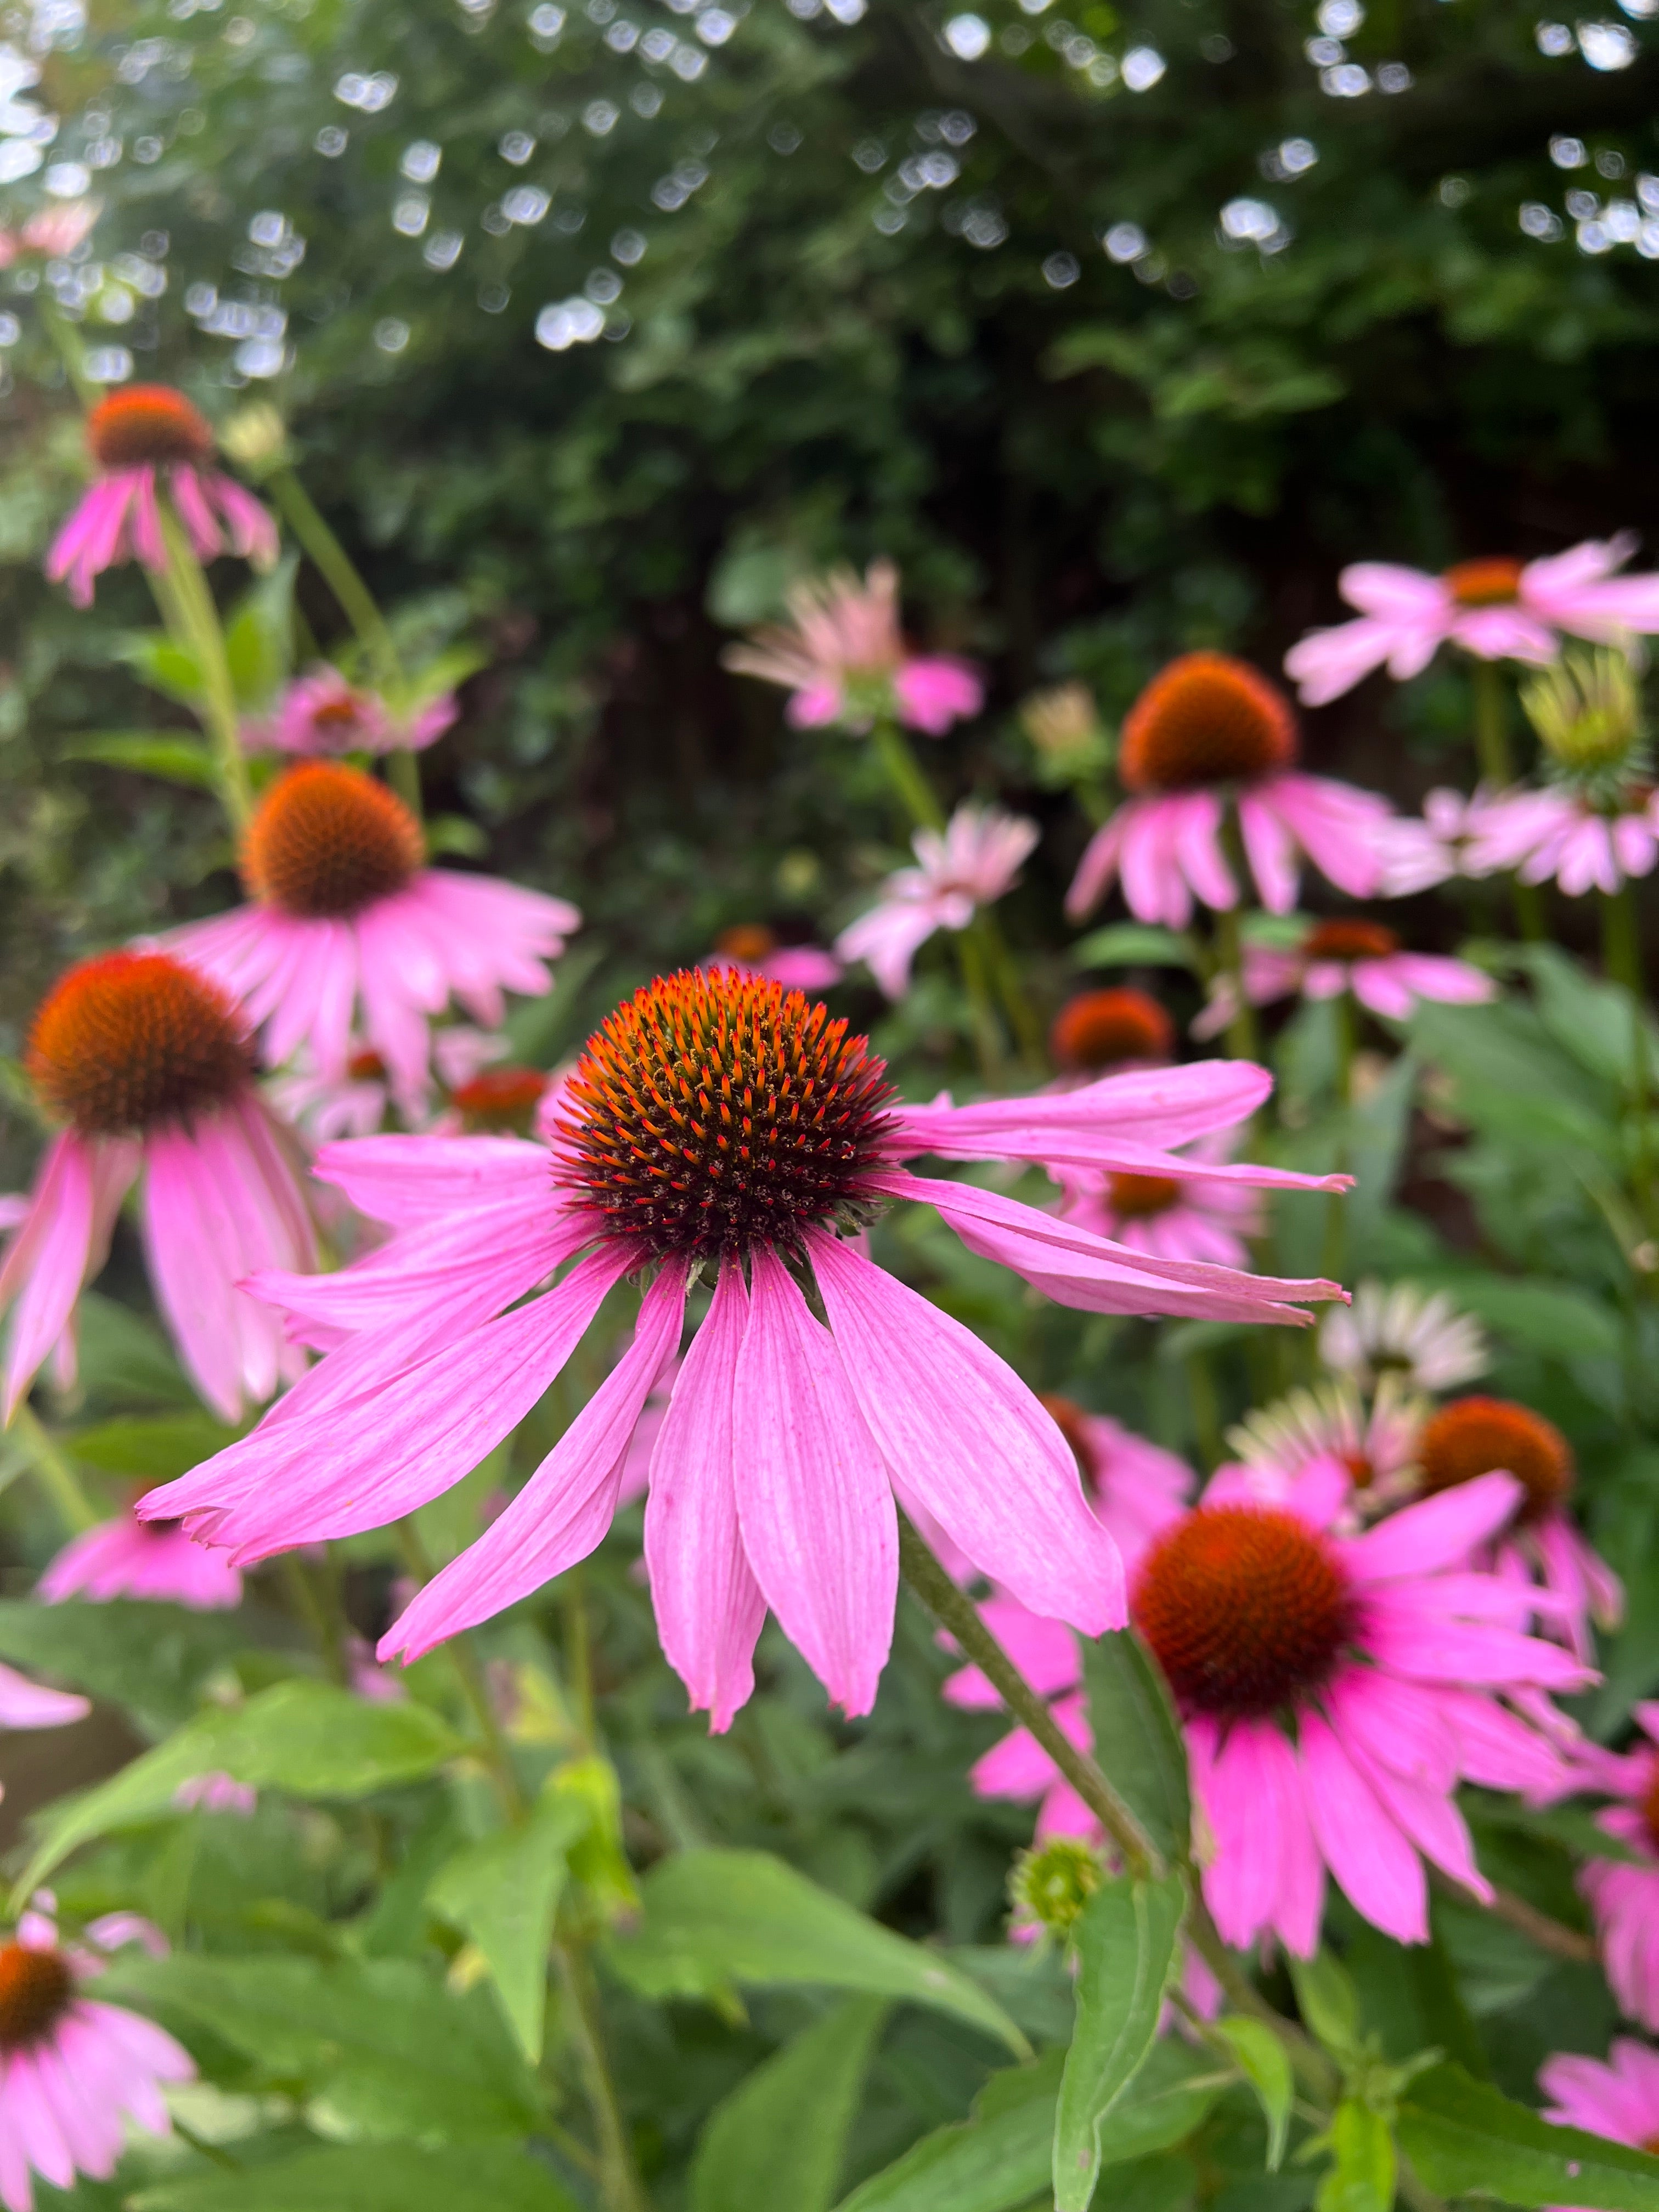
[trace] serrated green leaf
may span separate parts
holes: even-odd
[[[92,762],[150,775],[192,788],[212,789],[215,784],[215,767],[210,750],[204,741],[185,733],[165,731],[125,731],[84,733],[70,739],[62,750],[66,760]]]
[[[714,2112],[702,2130],[691,2170],[691,2212],[829,2212],[844,2160],[847,2139],[885,2007],[878,1999],[859,1997],[846,2001],[755,2070]]]
[[[1216,2021],[1214,2031],[1224,2039],[1260,2101],[1268,2129],[1267,2172],[1278,2171],[1286,2147],[1294,2089],[1293,2074],[1283,2041],[1262,2021],[1236,2014]]]
[[[819,1984],[918,2003],[969,2021],[1021,2053],[1026,2040],[1000,2006],[946,1959],[880,1926],[768,1853],[707,1849],[686,1851],[662,1862],[641,1884],[645,1917],[637,1930],[612,1936],[606,1948],[610,1964],[629,1984],[648,1997],[708,1995],[726,1984]]]
[[[1157,2036],[1165,1985],[1173,1965],[1187,1904],[1186,1886],[1178,1874],[1154,1881],[1117,1878],[1105,1882],[1089,1901],[1073,1931],[1077,1960],[1076,2021],[1065,2064],[1056,2114],[1053,2173],[1056,2212],[1087,2212],[1101,2165],[1101,2139],[1115,2104],[1146,2057]]]
[[[1396,2125],[1401,2147],[1425,2185],[1443,2197],[1477,2195],[1528,2208],[1562,2204],[1594,2208],[1595,2212],[1659,2212],[1659,2159],[1577,2129],[1558,2127],[1448,2062],[1416,2077],[1401,2101]]]
[[[1090,933],[1072,947],[1071,959],[1075,967],[1089,969],[1123,966],[1162,966],[1195,970],[1198,957],[1190,939],[1156,927],[1126,923],[1108,925]]]
[[[421,2148],[406,2142],[334,2145],[224,2172],[191,2174],[146,2187],[125,2199],[133,2212],[578,2212],[575,2201],[539,2160],[502,2145],[477,2143],[463,2149]]]
[[[1134,1630],[1128,1629],[1082,1643],[1084,1673],[1096,1758],[1166,1855],[1182,1859],[1189,1849],[1191,1824],[1190,1789],[1183,1738],[1162,1674]]]
[[[590,1824],[588,1810],[574,1797],[543,1795],[523,1823],[467,1845],[441,1868],[426,1893],[430,1907],[472,1940],[487,1961],[507,2019],[526,2057],[534,2064],[541,2057],[544,2033],[546,1966],[557,1903],[568,1875],[568,1849]]]

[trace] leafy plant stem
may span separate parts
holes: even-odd
[[[1213,974],[1225,980],[1233,994],[1233,1010],[1225,1030],[1227,1051],[1231,1057],[1254,1060],[1259,1057],[1259,1042],[1255,1011],[1245,992],[1240,908],[1236,906],[1217,910],[1215,919]],[[1242,872],[1243,863],[1242,842],[1235,822],[1230,815],[1223,824],[1223,842],[1234,872]]]
[[[915,828],[943,830],[945,821],[944,811],[904,733],[894,720],[880,716],[872,727],[872,739],[892,790]]]
[[[20,1443],[44,1490],[73,1535],[95,1526],[100,1517],[87,1498],[71,1463],[27,1402],[19,1404],[11,1424],[11,1434]]]
[[[586,1957],[566,1941],[554,1945],[554,1957],[567,1999],[568,2019],[581,2068],[599,2146],[598,2172],[603,2202],[608,2212],[647,2212],[647,2202],[637,2174],[614,2082],[605,2053],[598,1995]]]
[[[1553,1956],[1577,1963],[1595,1963],[1600,1954],[1592,1937],[1556,1919],[1531,1905],[1528,1900],[1501,1887],[1495,1887],[1490,1901],[1480,1899],[1446,1876],[1433,1875],[1436,1887],[1462,1905],[1480,1905],[1493,1916],[1528,1938],[1536,1948]]]
[[[950,1577],[908,1517],[899,1513],[900,1567],[902,1577],[919,1600],[987,1676],[1015,1717],[1047,1751],[1120,1849],[1132,1875],[1160,1876],[1166,1871],[1161,1853],[1139,1819],[1092,1759],[1073,1745],[1054,1720],[1047,1702],[1032,1689],[983,1621],[977,1608]]]
[[[1222,1989],[1231,2008],[1262,2022],[1279,2037],[1297,2074],[1315,2097],[1326,2105],[1334,2101],[1340,2087],[1336,2069],[1310,2038],[1267,2002],[1242,1971],[1222,1939],[1200,1893],[1194,1889],[1187,1920],[1187,1936]]]
[[[204,693],[202,718],[215,750],[216,780],[219,794],[234,831],[244,830],[252,812],[252,790],[241,744],[236,702],[218,615],[204,572],[186,533],[165,497],[157,495],[157,510],[167,565],[164,578],[156,578],[158,605],[177,642],[194,659]]]
[[[983,941],[970,928],[955,933],[957,959],[971,1016],[973,1034],[981,1074],[988,1085],[997,1086],[1002,1079],[1004,1057],[1002,1030],[991,994],[987,972]]]
[[[1023,982],[1019,971],[994,914],[981,907],[969,927],[979,935],[985,949],[986,959],[1013,1035],[1024,1056],[1036,1068],[1042,1067],[1044,1053],[1043,1032],[1033,1000]]]
[[[463,1696],[478,1729],[481,1755],[488,1766],[505,1815],[511,1822],[523,1819],[527,1808],[526,1797],[489,1694],[488,1686],[468,1632],[462,1630],[443,1644]],[[407,1517],[395,1524],[398,1547],[410,1573],[422,1586],[432,1578],[431,1565],[420,1534]]]

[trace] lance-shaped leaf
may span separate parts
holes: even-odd
[[[1421,2181],[1442,2197],[1478,2194],[1523,2208],[1567,2204],[1609,2212],[1659,2212],[1659,2159],[1579,2130],[1557,2126],[1447,2062],[1413,2079],[1401,2100],[1396,2124],[1400,2145]]]
[[[1191,1811],[1187,1758],[1178,1722],[1162,1674],[1134,1631],[1126,1630],[1083,1643],[1084,1673],[1096,1759],[1164,1852],[1175,1858],[1185,1857],[1189,1846]]]
[[[1338,2105],[1326,2142],[1332,2162],[1322,2178],[1315,2200],[1316,2212],[1393,2212],[1398,2163],[1389,2124],[1383,2116],[1356,2099],[1344,2098]]]
[[[1053,2179],[1056,2212],[1087,2212],[1102,2163],[1101,2135],[1115,2102],[1139,2069],[1156,2038],[1164,1989],[1174,1962],[1188,1896],[1182,1878],[1174,1874],[1157,1881],[1120,1878],[1105,1882],[1090,1900],[1073,1931],[1078,1960],[1075,2028],[1062,2075],[1054,2140]]]
[[[691,2212],[826,2212],[833,2202],[863,2081],[886,2008],[879,2000],[860,1997],[848,1999],[750,2075],[714,2112],[702,2132],[691,2173]]]
[[[134,2212],[577,2212],[576,2202],[540,2160],[510,2146],[476,2143],[460,2150],[398,2143],[333,2145],[219,2172],[179,2176],[143,2189],[125,2200]]]
[[[1282,2161],[1286,2144],[1294,2089],[1293,2075],[1285,2044],[1264,2022],[1243,2015],[1230,2015],[1214,2022],[1216,2033],[1224,2038],[1259,2100],[1268,2127],[1267,2171],[1276,2172]]]

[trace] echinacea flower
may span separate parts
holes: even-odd
[[[1636,1704],[1632,1715],[1648,1739],[1622,1755],[1586,1745],[1577,1763],[1588,1784],[1617,1799],[1596,1816],[1598,1825],[1632,1856],[1626,1861],[1589,1858],[1580,1870],[1579,1885],[1591,1908],[1607,1980],[1622,2012],[1653,2032],[1659,2032],[1659,1702]],[[1656,2103],[1651,2132],[1659,2133],[1659,2101]]]
[[[155,574],[166,572],[167,560],[159,502],[165,498],[200,560],[209,560],[228,550],[264,567],[276,561],[276,530],[263,505],[213,464],[215,441],[207,422],[186,396],[166,386],[134,384],[107,394],[88,413],[86,435],[98,477],[57,536],[46,556],[46,572],[53,581],[66,581],[74,605],[89,606],[97,574],[131,557]]]
[[[841,726],[861,731],[885,714],[931,736],[943,736],[956,720],[978,714],[984,694],[980,679],[968,663],[951,656],[915,656],[906,649],[898,623],[898,571],[889,560],[873,562],[862,582],[850,568],[837,568],[821,579],[797,584],[787,596],[791,623],[762,628],[749,643],[729,646],[722,656],[726,667],[790,690],[787,719],[796,727]]]
[[[1563,633],[1613,644],[1631,635],[1659,631],[1659,575],[1614,576],[1636,550],[1635,536],[1626,532],[1607,541],[1586,541],[1564,553],[1525,563],[1508,556],[1480,557],[1458,563],[1438,575],[1384,562],[1352,563],[1340,574],[1338,589],[1361,618],[1311,632],[1285,654],[1285,666],[1305,704],[1319,705],[1338,697],[1385,662],[1391,678],[1401,683],[1422,672],[1443,644],[1451,643],[1479,659],[1544,663],[1555,659]]]
[[[395,1107],[387,1067],[380,1053],[353,1036],[343,1075],[325,1079],[307,1052],[301,1050],[289,1070],[270,1079],[266,1087],[273,1105],[317,1144],[343,1136],[361,1137],[379,1133]],[[510,1050],[507,1037],[460,1022],[439,1025],[431,1039],[433,1067],[440,1090],[452,1096]]]
[[[33,2212],[33,2172],[56,2190],[72,2191],[77,2174],[107,2180],[122,2153],[128,2121],[159,2137],[171,2131],[161,2087],[193,2079],[195,2066],[173,2039],[146,2018],[86,1995],[83,1984],[100,1970],[90,1953],[61,1945],[51,1919],[30,1911],[0,1948],[0,2201],[9,2212]],[[87,1929],[91,1941],[119,1941],[131,1916],[117,1915]]]
[[[1607,2063],[1576,2054],[1556,2054],[1540,2069],[1538,2080],[1547,2100],[1542,2117],[1556,2124],[1577,2128],[1631,2147],[1653,2151],[1659,2140],[1659,2052],[1632,2039],[1614,2039]],[[1576,2212],[1576,2207],[1554,2207],[1550,2212]]]
[[[1419,1000],[1453,1004],[1487,1003],[1498,995],[1493,979],[1467,963],[1443,956],[1417,954],[1404,950],[1399,934],[1382,925],[1361,918],[1340,918],[1313,923],[1297,945],[1247,944],[1243,955],[1243,994],[1252,1005],[1263,1006],[1295,994],[1316,1001],[1337,998],[1346,992],[1371,1013],[1398,1021],[1407,1020]],[[1223,976],[1212,986],[1207,1004],[1191,1026],[1200,1039],[1216,1035],[1236,1018],[1237,992],[1232,979]]]
[[[1157,1000],[1133,987],[1096,988],[1074,995],[1061,1006],[1050,1028],[1048,1049],[1056,1066],[1066,1076],[1096,1075],[1131,1065],[1167,1062],[1173,1054],[1175,1036],[1173,1020]]]
[[[1431,1405],[1395,1373],[1385,1373],[1379,1381],[1370,1407],[1345,1377],[1310,1389],[1298,1389],[1252,1413],[1227,1432],[1226,1442],[1246,1469],[1261,1469],[1267,1479],[1261,1493],[1266,1502],[1280,1502],[1285,1490],[1313,1461],[1337,1462],[1351,1482],[1350,1504],[1356,1516],[1369,1516],[1412,1493],[1418,1476],[1418,1443]]]
[[[749,923],[734,926],[719,933],[713,953],[700,964],[707,968],[726,967],[763,976],[789,988],[814,992],[831,988],[842,979],[842,963],[823,948],[810,945],[785,945],[766,925]]]
[[[1262,1211],[1257,1192],[1236,1182],[1206,1179],[1200,1164],[1225,1165],[1229,1148],[1224,1139],[1212,1137],[1184,1149],[1182,1156],[1193,1170],[1188,1178],[1122,1170],[1101,1173],[1061,1172],[1061,1216],[1121,1243],[1130,1250],[1165,1259],[1210,1261],[1225,1267],[1243,1267],[1248,1257],[1248,1240],[1260,1233]]]
[[[1453,1794],[1460,1778],[1498,1788],[1559,1789],[1563,1770],[1553,1747],[1498,1701],[1500,1692],[1574,1688],[1594,1678],[1559,1647],[1523,1632],[1534,1603],[1528,1589],[1470,1568],[1472,1555],[1512,1514],[1520,1486],[1502,1474],[1415,1504],[1354,1538],[1332,1534],[1348,1498],[1346,1472],[1328,1460],[1310,1463],[1274,1505],[1260,1501],[1243,1469],[1219,1475],[1197,1506],[1152,1542],[1131,1580],[1130,1618],[1162,1665],[1182,1717],[1197,1807],[1215,1843],[1202,1875],[1204,1895],[1224,1941],[1242,1949],[1269,1932],[1304,1958],[1317,1948],[1328,1869],[1360,1915],[1402,1943],[1429,1939],[1424,1857],[1481,1899],[1490,1896]],[[1057,1771],[1025,1730],[1017,1730],[978,1763],[975,1784],[988,1795],[1051,1795],[1055,1832],[1079,1832],[1076,1805],[1055,1793]],[[1075,1645],[1068,1671],[1055,1631],[1041,1653],[1036,1633],[1026,1633],[1024,1662],[1034,1686],[1057,1698],[1054,1717],[1079,1746],[1091,1741]]]
[[[0,1309],[15,1304],[5,1370],[4,1410],[8,1419],[54,1346],[60,1377],[74,1378],[73,1310],[83,1285],[101,1268],[123,1196],[142,1175],[141,1226],[150,1278],[160,1310],[193,1382],[216,1413],[234,1423],[305,1364],[271,1312],[238,1286],[259,1268],[307,1269],[315,1264],[314,1234],[289,1141],[253,1088],[252,1046],[234,1009],[213,982],[163,953],[125,951],[82,962],[62,976],[35,1015],[26,1053],[26,1068],[47,1115],[65,1126],[47,1148],[36,1176],[28,1217],[15,1232],[0,1269]]]
[[[1319,1356],[1328,1368],[1369,1389],[1390,1372],[1416,1390],[1435,1395],[1452,1389],[1484,1374],[1491,1364],[1490,1346],[1479,1320],[1459,1310],[1447,1292],[1429,1292],[1407,1281],[1387,1286],[1369,1279],[1360,1284],[1351,1304],[1326,1315],[1320,1328]]]
[[[909,989],[911,964],[920,946],[940,928],[959,931],[966,928],[978,909],[1000,899],[1015,884],[1020,867],[1040,839],[1036,823],[995,807],[965,803],[956,809],[944,831],[920,829],[911,839],[919,865],[897,871],[884,880],[882,901],[844,929],[836,940],[836,951],[843,961],[865,961],[888,998],[897,1000]]]
[[[1588,1622],[1613,1630],[1622,1620],[1624,1599],[1621,1582],[1581,1534],[1565,1508],[1577,1481],[1573,1451],[1554,1423],[1517,1401],[1473,1395],[1444,1406],[1428,1420],[1417,1440],[1419,1480],[1425,1493],[1443,1492],[1493,1469],[1502,1469],[1522,1486],[1513,1525],[1495,1536],[1495,1560],[1500,1571],[1541,1582],[1557,1601],[1560,1622],[1577,1656],[1588,1660],[1593,1652]]]
[[[319,665],[288,684],[273,713],[245,724],[242,740],[249,750],[274,750],[300,756],[336,757],[352,752],[381,754],[400,748],[420,750],[428,746],[456,721],[460,709],[453,695],[445,694],[424,702],[410,714],[398,716],[380,695],[356,686],[332,666]]]
[[[236,998],[261,1036],[267,1063],[279,1066],[303,1046],[321,1078],[337,1081],[349,1072],[355,1027],[385,1064],[398,1107],[418,1113],[429,1087],[431,1021],[454,999],[485,1029],[497,1029],[505,1017],[504,989],[539,996],[550,988],[549,965],[581,917],[567,902],[491,878],[427,867],[421,828],[410,810],[382,783],[344,763],[308,761],[289,769],[265,790],[244,834],[240,860],[250,904],[172,932],[167,941]]]
[[[1593,890],[1614,894],[1628,881],[1650,875],[1659,860],[1659,792],[1645,781],[1623,784],[1598,799],[1563,781],[1539,790],[1519,790],[1489,802],[1470,858],[1486,863],[1481,872],[1513,869],[1522,884],[1537,884],[1553,879],[1566,896],[1579,897]]]
[[[260,1288],[333,1349],[258,1430],[144,1502],[243,1559],[385,1524],[454,1484],[536,1404],[618,1282],[653,1268],[633,1340],[529,1482],[488,1529],[419,1593],[379,1648],[410,1658],[512,1604],[594,1549],[611,1522],[630,1437],[680,1345],[689,1284],[703,1269],[715,1275],[712,1303],[679,1367],[651,1466],[645,1549],[664,1650],[718,1729],[750,1694],[752,1650],[769,1604],[840,1706],[867,1711],[890,1645],[897,1568],[895,1496],[932,1515],[970,1561],[1033,1608],[1095,1632],[1122,1616],[1118,1553],[1085,1504],[1073,1455],[1051,1418],[1015,1373],[966,1328],[863,1255],[855,1232],[892,1200],[931,1203],[968,1245],[1084,1310],[1189,1312],[1293,1322],[1291,1299],[1335,1295],[1332,1285],[1285,1285],[1209,1267],[1145,1258],[991,1191],[910,1175],[901,1164],[925,1150],[981,1159],[1050,1152],[1191,1171],[1157,1146],[1241,1120],[1270,1085],[1262,1071],[1214,1063],[1115,1079],[1066,1095],[908,1109],[866,1042],[800,994],[742,974],[695,971],[656,980],[606,1019],[562,1085],[550,1146],[499,1139],[385,1138],[327,1148],[317,1171],[400,1233],[378,1252],[325,1279],[268,1276]],[[1225,1173],[1306,1188],[1309,1179],[1252,1165]],[[518,1304],[571,1259],[554,1288]]]
[[[74,1596],[96,1601],[128,1598],[171,1601],[198,1611],[232,1608],[240,1601],[243,1578],[224,1556],[191,1540],[175,1522],[140,1521],[131,1510],[78,1534],[54,1557],[40,1578],[34,1595],[44,1602],[56,1603]]]
[[[450,1109],[440,1124],[441,1129],[467,1134],[532,1134],[552,1079],[544,1071],[512,1065],[498,1065],[484,1068],[451,1091]]]
[[[1386,898],[1407,897],[1456,878],[1480,879],[1509,865],[1503,855],[1515,842],[1516,818],[1509,810],[1520,793],[1513,790],[1496,793],[1482,784],[1469,796],[1443,787],[1426,793],[1420,817],[1393,817],[1380,826],[1378,849],[1382,858],[1378,894]],[[1517,849],[1526,849],[1523,837]]]
[[[0,1663],[0,1729],[31,1729],[56,1728],[81,1720],[91,1711],[89,1701],[78,1694],[58,1691],[34,1682],[8,1666]]]
[[[1197,651],[1170,662],[1141,692],[1122,724],[1117,771],[1129,796],[1089,842],[1067,897],[1066,912],[1075,921],[1088,914],[1115,878],[1137,918],[1180,931],[1190,921],[1194,897],[1211,908],[1228,910],[1238,903],[1239,888],[1224,848],[1223,832],[1231,810],[1245,860],[1265,907],[1282,914],[1295,903],[1300,851],[1335,885],[1358,897],[1371,896],[1380,878],[1378,832],[1391,813],[1385,800],[1350,785],[1295,770],[1299,737],[1294,708],[1279,689],[1248,664],[1220,653]]]

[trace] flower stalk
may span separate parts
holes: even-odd
[[[151,577],[159,608],[169,632],[196,664],[203,694],[202,716],[214,749],[216,788],[232,826],[238,834],[246,828],[252,811],[252,793],[240,738],[240,720],[220,619],[201,563],[165,496],[157,494],[157,508],[167,566],[161,574]]]
[[[20,1402],[11,1419],[10,1432],[26,1455],[43,1491],[71,1534],[76,1535],[96,1525],[100,1516],[88,1498],[70,1460],[36,1416],[28,1402]]]

